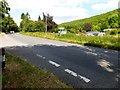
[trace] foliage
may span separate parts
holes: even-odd
[[[14,32],[18,31],[18,27],[16,23],[14,21],[12,17],[10,17],[9,10],[10,12],[10,8],[8,4],[5,0],[1,0],[3,1],[0,1],[0,31],[1,29],[3,33],[4,32],[16,31]]]
[[[78,29],[81,33],[82,30],[86,30],[84,26],[86,23],[91,23],[93,27],[93,28],[89,30],[96,31],[97,30],[98,31],[102,31],[103,29],[112,28],[120,28],[120,21],[119,23],[120,19],[119,21],[120,17],[119,19],[119,13],[117,12],[120,12],[120,9],[116,9],[116,10],[111,11],[103,14],[94,16],[92,17],[79,20],[75,20],[73,21],[60,24],[59,27],[63,27],[67,29],[67,30],[71,29],[75,29],[77,31]]]
[[[93,23],[88,23],[84,24],[84,25],[83,29],[87,31],[91,31],[93,27],[92,24]]]
[[[45,31],[45,23],[44,22],[40,20],[40,16],[38,17],[38,21],[36,21],[30,20],[30,16],[28,12],[26,14],[22,13],[21,16],[22,21],[20,23],[20,30],[26,32],[32,32],[41,31]]]
[[[53,32],[58,33],[59,30],[60,32],[60,29],[56,28],[53,30]]]
[[[43,21],[39,20],[37,21],[35,21],[35,32],[40,31],[44,32],[45,30],[45,23]]]
[[[6,28],[7,31],[6,32],[14,31],[17,32],[19,31],[18,28],[17,24],[15,23],[12,17],[9,16],[5,18],[8,20],[6,20],[7,22],[7,30]]]
[[[42,19],[41,18],[39,15],[38,20],[38,21]]]
[[[43,12],[43,20],[46,24],[47,26],[46,33],[48,31],[49,32],[53,32],[55,28],[59,27],[58,26],[53,20],[53,16],[48,15],[50,14],[45,15]]]
[[[77,31],[73,28],[66,30],[71,33],[78,33],[78,31]]]
[[[108,35],[100,37],[101,36],[91,36],[77,35],[70,33],[68,33],[64,35],[60,35],[56,33],[46,33],[36,32],[32,33],[28,32],[27,33],[21,32],[21,34],[29,35],[32,36],[46,38],[50,39],[63,41],[68,42],[80,44],[85,45],[98,47],[107,49],[111,49],[118,50],[120,51],[120,42],[118,42],[119,38],[120,37],[116,37],[112,35]]]
[[[110,35],[117,35],[118,34],[118,30],[112,30],[111,32],[110,30]]]

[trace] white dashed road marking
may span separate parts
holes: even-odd
[[[61,66],[60,65],[50,60],[49,63],[57,67]]]
[[[91,80],[87,78],[80,75],[77,75],[87,83]]]
[[[77,73],[74,72],[68,69],[65,69],[64,71],[76,77],[77,77]]]
[[[83,76],[79,75],[78,74],[74,72],[69,69],[65,69],[64,71],[76,77],[80,77],[82,79],[87,83],[91,80]]]
[[[42,56],[38,54],[37,55],[37,56],[42,58]]]
[[[41,58],[45,59],[47,58],[42,56],[38,54],[36,55]]]
[[[79,75],[71,70],[69,69],[65,69],[64,71],[70,74],[75,77],[79,77],[79,78],[84,80],[86,83],[90,82],[90,79],[87,78],[83,76]],[[53,65],[57,67],[61,66],[60,65],[50,60],[48,62]],[[42,56],[38,54],[36,55],[41,58],[45,59],[47,58]]]
[[[47,58],[43,57],[41,58],[45,59]]]

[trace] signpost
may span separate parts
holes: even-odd
[[[60,34],[66,34],[67,32],[68,31],[63,31],[64,29],[64,27],[58,27],[60,28],[57,28],[61,30],[57,32]]]
[[[2,48],[2,69],[6,68],[5,67],[5,50],[6,49]]]

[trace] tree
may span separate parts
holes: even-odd
[[[38,20],[41,20],[41,17],[39,15]]]
[[[38,17],[38,21],[36,21],[30,20],[30,16],[28,12],[26,14],[22,13],[21,16],[22,21],[20,23],[20,30],[26,32],[38,32],[45,31],[45,23],[44,22],[40,20],[40,16]]]
[[[28,12],[26,14],[22,13],[21,16],[22,21],[20,23],[20,31],[26,31],[24,32],[31,31],[30,28],[30,27],[34,26],[32,25],[33,23],[34,22],[30,20],[30,16]]]
[[[7,32],[7,20],[6,22],[7,18],[5,18],[11,14],[9,14],[10,8],[8,4],[5,0],[1,0],[3,1],[0,1],[0,30],[4,31],[2,32]]]
[[[84,25],[83,29],[87,31],[91,31],[93,27],[92,24],[93,23],[88,23],[84,24]]]
[[[25,14],[23,12],[21,15],[21,19],[25,19]]]
[[[7,32],[13,31],[18,32],[18,27],[16,23],[14,21],[12,17],[8,16],[7,19]]]
[[[48,15],[50,14],[45,15],[43,12],[43,21],[46,23],[47,27],[47,31],[49,32],[53,32],[54,29],[58,27],[58,26],[53,20],[53,16]]]
[[[39,20],[37,21],[35,21],[35,31],[38,32],[36,31],[40,32],[44,32],[45,30],[45,23],[43,21]]]
[[[1,15],[3,19],[4,18],[7,16],[5,16],[6,14],[9,15],[10,8],[8,4],[5,0],[1,0],[3,1],[0,1],[0,17]]]

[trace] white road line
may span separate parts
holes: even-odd
[[[61,66],[60,65],[50,60],[49,63],[57,67]]]
[[[42,56],[38,54],[37,55],[37,56],[42,58],[44,56]]]
[[[77,73],[74,72],[68,69],[65,69],[64,71],[76,77],[77,77]]]
[[[83,76],[79,75],[71,70],[69,69],[65,69],[64,71],[76,77],[80,77],[82,79],[87,83],[90,82],[90,79],[87,78]]]
[[[45,57],[41,57],[44,59],[45,59]]]
[[[90,82],[90,79],[87,78],[80,75],[77,75],[87,83]]]

